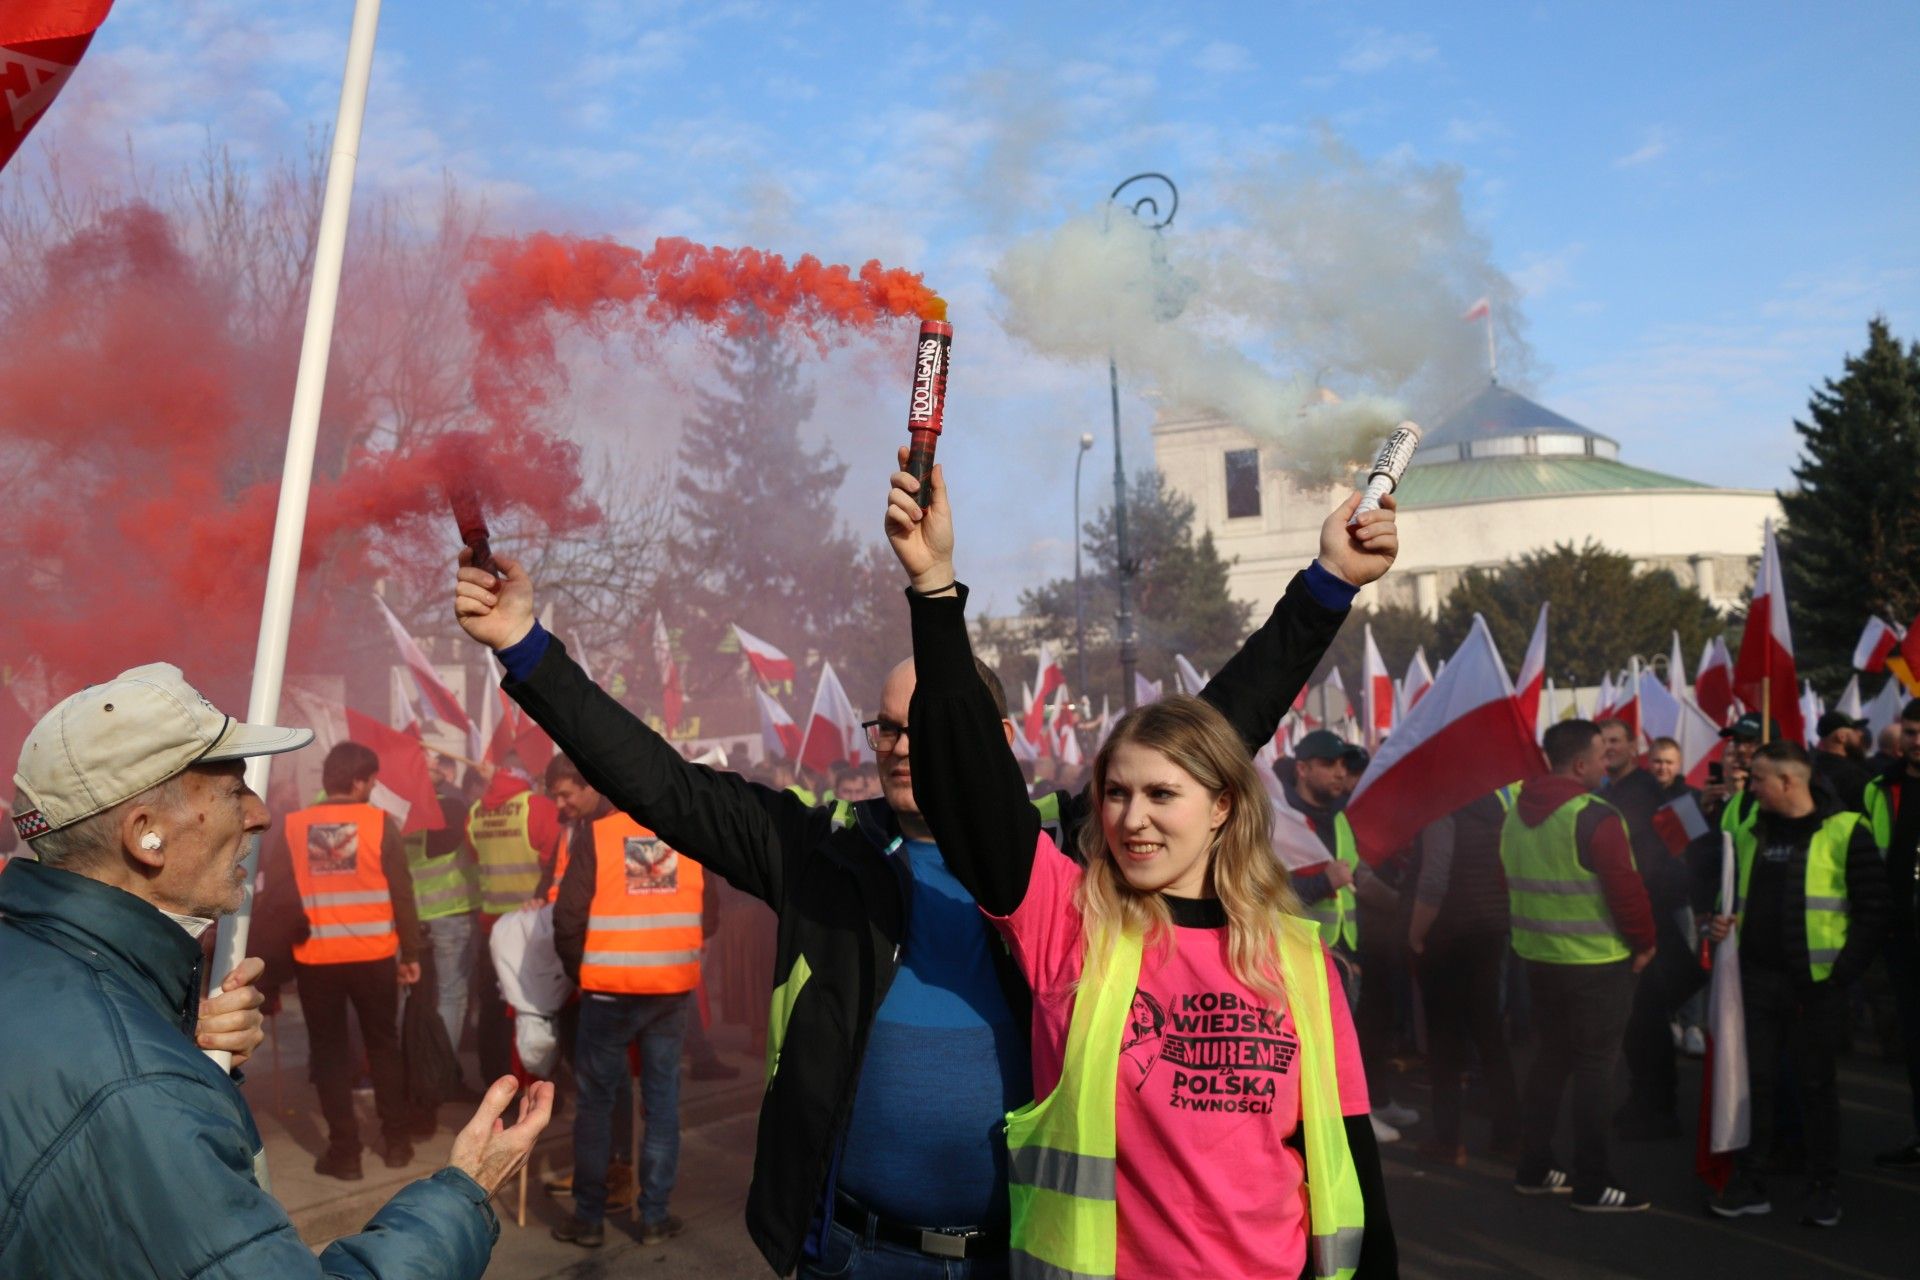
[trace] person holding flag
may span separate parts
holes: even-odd
[[[1397,1257],[1352,1025],[1318,929],[1297,915],[1297,902],[1271,850],[1271,809],[1236,727],[1207,700],[1181,693],[1132,712],[1117,724],[1093,761],[1094,818],[1079,825],[1076,861],[1044,835],[1011,749],[1012,727],[972,654],[965,621],[966,588],[954,577],[952,512],[939,466],[923,509],[919,482],[903,470],[893,475],[886,520],[889,541],[907,574],[918,683],[909,712],[922,810],[950,868],[1007,943],[1034,993],[1033,1102],[1007,1116],[1014,1274],[1025,1276],[1383,1276],[1397,1274]],[[1206,1032],[1215,1023],[1234,1029],[1241,1051],[1223,1062]]]
[[[1736,1155],[1734,1177],[1708,1204],[1713,1214],[1730,1218],[1772,1212],[1762,1170],[1774,1133],[1777,1067],[1782,1054],[1790,1055],[1802,1106],[1810,1185],[1802,1222],[1823,1227],[1837,1226],[1842,1214],[1837,1188],[1839,1127],[1836,1052],[1845,1035],[1849,988],[1866,970],[1879,946],[1886,919],[1886,882],[1871,824],[1813,791],[1813,763],[1800,743],[1776,740],[1759,747],[1753,758],[1750,786],[1759,814],[1753,826],[1734,833],[1737,879],[1735,900],[1720,906],[1707,931],[1716,944],[1737,928],[1751,1098],[1749,1145]]]

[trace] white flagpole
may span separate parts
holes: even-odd
[[[308,309],[298,369],[247,717],[252,723],[272,723],[278,717],[298,568],[308,504],[322,398],[331,345],[353,184],[381,0],[356,0],[316,243]],[[245,958],[259,845],[256,839],[245,858],[246,884],[241,910],[220,920],[210,977],[216,983]],[[271,757],[259,756],[248,761],[245,780],[256,793],[266,796]],[[224,1068],[230,1066],[229,1055],[215,1051],[209,1055]]]
[[[1492,310],[1490,304],[1484,318],[1485,322],[1490,375],[1491,379],[1497,381],[1497,364],[1494,329],[1492,321]]]

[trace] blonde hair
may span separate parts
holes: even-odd
[[[1140,934],[1149,945],[1171,945],[1171,911],[1159,892],[1140,892],[1127,883],[1107,842],[1100,817],[1108,768],[1116,748],[1130,743],[1156,751],[1192,776],[1212,797],[1227,795],[1230,809],[1208,852],[1208,879],[1227,916],[1229,966],[1240,982],[1279,1005],[1285,998],[1278,963],[1280,914],[1300,914],[1300,903],[1271,848],[1271,813],[1266,793],[1236,731],[1216,708],[1197,697],[1171,696],[1133,711],[1119,721],[1095,758],[1090,786],[1094,813],[1079,831],[1079,848],[1086,870],[1075,894],[1087,947],[1087,970],[1103,965],[1120,933]]]

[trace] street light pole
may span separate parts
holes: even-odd
[[[1115,522],[1118,650],[1122,673],[1124,707],[1130,711],[1135,708],[1135,680],[1137,656],[1131,604],[1131,580],[1134,570],[1129,550],[1126,489],[1116,362],[1110,354],[1109,364],[1114,450]],[[1150,192],[1142,194],[1127,207],[1129,213],[1157,232],[1170,224],[1177,210],[1178,192],[1171,180],[1158,173],[1141,173],[1126,179],[1114,189],[1109,198],[1109,213],[1127,188],[1136,184],[1164,185],[1170,201],[1162,218],[1158,197]]]
[[[1087,685],[1084,631],[1084,596],[1082,584],[1081,557],[1082,534],[1080,508],[1080,488],[1082,465],[1096,438],[1090,433],[1080,435],[1075,467],[1074,488],[1074,582],[1076,618],[1075,632],[1077,672],[1077,691],[1081,697],[1087,696]]]

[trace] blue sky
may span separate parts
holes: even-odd
[[[1002,609],[1019,587],[1070,567],[1068,495],[1077,434],[1097,430],[1106,473],[1104,371],[1044,361],[999,333],[988,271],[1008,241],[1089,208],[1126,174],[1160,168],[1181,182],[1180,230],[1206,228],[1222,184],[1328,129],[1373,165],[1447,166],[1473,226],[1517,289],[1538,398],[1621,441],[1626,461],[1696,479],[1757,488],[1789,483],[1793,417],[1881,311],[1905,337],[1920,335],[1920,5],[1489,5],[1227,4],[1133,5],[642,3],[390,2],[381,32],[361,166],[362,190],[430,191],[450,172],[507,228],[552,227],[642,242],[663,234],[913,267],[953,298],[960,337],[948,455],[974,535],[972,572]],[[333,117],[350,3],[121,0],[46,131],[46,144],[105,166],[126,151],[155,170],[190,159],[210,136],[253,164],[293,154]],[[905,400],[905,358],[824,365],[819,425],[854,463],[848,508],[864,520]],[[1129,397],[1129,462],[1148,459],[1147,406]],[[674,423],[603,427],[670,441]]]

